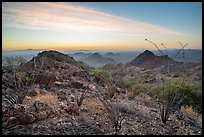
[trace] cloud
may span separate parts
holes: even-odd
[[[74,5],[70,3],[46,3],[38,2],[40,3],[35,2],[31,3],[20,3],[10,2],[8,3],[3,3],[2,10],[2,16],[3,26],[7,26],[21,28],[47,30],[72,30],[77,31],[100,32],[113,32],[130,35],[141,35],[153,33],[153,34],[172,35],[183,35],[185,34],[170,29],[135,20],[113,15],[96,10],[96,9],[79,6]]]

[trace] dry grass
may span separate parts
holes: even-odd
[[[25,97],[24,102],[25,103],[22,103],[27,105],[29,109],[32,109],[35,102],[37,102],[37,101],[41,103],[46,104],[51,107],[55,109],[57,109],[59,103],[58,96],[56,95],[54,95],[48,92],[49,93],[45,93],[41,94],[42,93],[36,94],[38,95],[33,97],[27,96]]]
[[[183,107],[182,105],[181,110],[181,111],[187,113],[187,114],[195,119],[196,119],[196,122],[197,120],[199,124],[202,125],[202,115],[199,114],[195,112],[191,106],[187,107],[189,106]]]
[[[57,95],[55,95],[48,93],[49,94],[41,95],[42,94],[39,95],[34,98],[34,101],[38,101],[42,103],[47,104],[52,107],[55,108],[57,108],[59,100],[58,99]]]

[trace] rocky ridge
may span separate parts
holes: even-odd
[[[13,134],[22,135],[80,135],[113,134],[113,131],[110,120],[106,116],[105,109],[98,98],[98,93],[103,94],[109,102],[116,102],[116,97],[114,93],[111,98],[108,94],[110,93],[110,88],[99,84],[94,80],[94,76],[89,74],[89,67],[82,67],[72,58],[58,52],[47,51],[42,53],[41,53],[23,66],[20,67],[20,71],[26,72],[29,77],[32,74],[36,75],[36,82],[30,88],[22,104],[17,104],[10,106],[7,104],[6,99],[2,101],[2,133],[5,135],[15,135]],[[126,134],[131,135],[135,134],[142,135],[162,135],[171,134],[175,135],[186,134],[202,134],[202,121],[199,123],[199,116],[192,117],[189,113],[183,111],[183,118],[180,120],[176,118],[172,115],[166,125],[161,122],[158,103],[155,98],[145,94],[141,94],[130,99],[126,90],[116,86],[118,94],[120,113],[126,116],[122,124],[122,128],[119,132],[119,134],[126,135]],[[20,91],[16,92],[14,86],[14,81],[12,76],[12,70],[8,68],[3,68],[2,79],[2,91],[11,96],[15,94],[19,94]],[[111,66],[112,68],[124,70],[123,71],[115,73],[116,76],[121,75],[126,75],[130,70],[139,74],[142,70],[136,67],[128,67],[120,64]],[[84,92],[88,92],[80,108],[77,104],[77,101]],[[94,88],[96,86],[100,87],[101,90]],[[144,73],[147,73],[145,69]]]

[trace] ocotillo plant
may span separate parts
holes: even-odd
[[[167,91],[163,89],[162,93],[164,97],[164,98],[165,99],[161,100],[160,107],[160,111],[161,119],[163,123],[167,123],[166,122],[168,119],[170,115],[173,111],[177,111],[182,102],[186,97],[186,94],[183,94],[183,96],[177,97],[178,93],[175,92],[177,91],[171,91],[170,87],[171,89],[170,82],[171,84],[171,79],[173,76],[174,75],[170,75],[170,70],[169,57],[168,60],[167,70],[166,70],[168,74],[168,81],[167,92],[164,91]],[[153,44],[162,55],[164,55],[163,53],[156,44],[149,40],[145,39],[147,41]],[[184,47],[188,45],[187,44],[184,46],[179,42],[180,43],[182,48],[179,50],[175,56],[176,57],[182,49],[184,50]],[[161,45],[165,48],[167,56],[168,58],[168,54],[166,46],[162,43]],[[165,81],[161,82],[163,83],[163,88],[165,84]],[[183,52],[183,57],[184,55],[184,51]]]
[[[104,92],[102,88],[101,88],[97,85],[96,84],[97,92],[96,90],[97,95],[103,106],[104,110],[107,115],[107,117],[111,123],[112,125],[113,130],[114,128],[114,133],[116,136],[121,129],[122,127],[122,122],[125,118],[126,117],[119,112],[118,96],[118,92],[115,93],[115,101],[113,100],[108,101],[101,93]]]
[[[40,61],[41,63],[38,69],[36,66],[36,60],[34,57],[34,69],[31,75],[29,76],[24,72],[18,72],[18,70],[21,64],[27,62],[20,57],[15,57],[17,58],[10,58],[6,60],[6,66],[8,66],[12,69],[14,82],[14,88],[17,93],[18,91],[18,94],[8,95],[6,93],[2,92],[2,94],[6,99],[8,103],[12,106],[15,104],[22,104],[25,97],[27,93],[32,86],[35,82],[42,68],[43,64],[43,59],[42,57]]]

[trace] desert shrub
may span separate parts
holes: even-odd
[[[112,80],[113,80],[112,74],[105,70],[97,69],[92,69],[90,73],[92,74],[90,75],[94,75],[98,82],[102,82],[103,83],[108,82]]]
[[[173,73],[173,77],[180,77],[181,75],[182,74],[178,71],[177,71]]]
[[[18,104],[22,104],[24,99],[30,88],[34,83],[39,73],[35,76],[34,77],[34,73],[36,70],[40,71],[40,69],[35,68],[35,70],[31,75],[20,69],[21,65],[25,64],[26,62],[26,60],[22,57],[11,57],[4,59],[4,65],[10,67],[12,71],[11,72],[13,76],[12,80],[16,94],[9,95],[7,98],[7,93],[2,92],[3,96],[11,103],[8,104],[13,105]],[[43,60],[41,65],[42,66],[43,64]]]
[[[142,92],[146,92],[147,90],[144,84],[139,83],[132,77],[125,77],[122,79],[122,83],[124,87],[128,89],[129,92],[132,92],[136,95]]]
[[[19,79],[20,81],[21,79],[21,82],[25,84],[29,79],[29,77],[27,73],[25,72],[20,71],[16,73],[16,74]]]
[[[132,77],[129,76],[127,77],[122,78],[122,84],[125,88],[129,88],[132,87],[132,86],[137,84],[137,81]]]
[[[24,59],[24,58],[20,56],[15,56],[17,57],[9,57],[5,58],[2,60],[4,65],[7,66],[12,66],[10,67],[19,66],[26,63],[26,59]]]
[[[186,97],[182,102],[181,106],[182,105],[187,106],[187,105],[197,109],[199,108],[203,109],[202,108],[198,106],[202,106],[202,87],[201,83],[192,83],[190,84],[180,80],[174,80],[176,81],[171,81],[170,84],[164,86],[160,86],[153,88],[151,94],[156,96],[163,100],[166,100],[175,93],[176,93],[176,95],[175,100],[179,100],[181,98],[185,95]],[[168,91],[168,95],[167,93]]]
[[[202,83],[193,83],[189,85],[189,90],[188,95],[184,101],[184,103],[183,101],[184,106],[192,106],[193,109],[200,113],[202,113]]]
[[[144,84],[135,84],[131,86],[131,92],[132,92],[136,95],[143,92],[143,93],[147,91],[146,86],[145,88]]]

